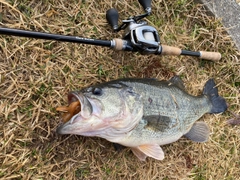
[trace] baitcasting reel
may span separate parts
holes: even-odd
[[[149,16],[151,13],[151,0],[139,0],[139,2],[143,7],[145,11],[145,14],[140,15],[131,17],[126,20],[123,20],[119,28],[118,25],[118,20],[119,16],[117,10],[113,8],[108,10],[106,14],[106,16],[107,20],[115,32],[119,32],[119,31],[123,30],[125,31],[122,39],[132,43],[131,44],[132,51],[137,51],[141,53],[142,54],[160,54],[161,50],[160,42],[160,38],[158,32],[154,27],[147,25],[146,21],[142,20],[143,18]]]
[[[108,10],[106,14],[107,20],[115,32],[117,32],[121,30],[125,31],[123,35],[122,39],[118,38],[111,40],[105,40],[91,39],[83,37],[73,36],[69,36],[54,34],[39,32],[0,27],[0,34],[10,35],[15,36],[27,37],[60,41],[78,43],[88,44],[108,47],[117,50],[139,52],[142,54],[170,55],[182,55],[193,56],[201,58],[207,60],[217,61],[221,59],[221,54],[217,52],[195,51],[182,50],[182,49],[165,45],[161,45],[159,35],[157,31],[154,27],[147,25],[147,22],[142,20],[146,16],[150,15],[151,11],[151,0],[138,0],[144,9],[145,13],[141,15],[131,17],[126,20],[121,21],[124,22],[118,27],[118,18],[119,16],[117,10],[113,8]]]

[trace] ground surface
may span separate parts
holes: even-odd
[[[218,20],[208,16],[201,6],[185,0],[172,1],[168,0],[161,0],[152,2],[152,16],[147,18],[148,23],[157,28],[161,37],[162,43],[186,49],[193,50],[219,51],[222,55],[222,59],[215,63],[191,57],[155,56],[155,55],[144,56],[137,53],[123,52],[116,52],[107,48],[69,43],[4,36],[0,36],[0,157],[0,179],[7,179],[145,179],[233,179],[238,179],[240,172],[240,131],[239,126],[230,126],[225,122],[235,116],[231,113],[240,114],[240,68],[239,53]],[[58,106],[66,104],[66,95],[70,90],[79,89],[93,84],[123,77],[151,77],[161,79],[168,79],[175,74],[180,75],[185,83],[188,92],[194,95],[200,94],[205,82],[210,78],[214,78],[219,89],[219,94],[226,98],[229,105],[229,111],[216,115],[205,115],[201,119],[208,124],[212,132],[209,141],[203,144],[195,143],[183,138],[176,142],[162,147],[166,156],[163,162],[148,158],[146,162],[141,162],[131,153],[129,149],[125,149],[119,153],[115,151],[111,143],[99,138],[92,138],[70,135],[58,136],[55,131],[60,122],[60,114],[54,109]],[[113,34],[105,19],[105,11],[114,6],[119,10],[120,19],[142,13],[142,9],[137,1],[110,1],[106,0],[88,1],[69,0],[65,1],[39,1],[35,0],[13,1],[1,1],[0,6],[0,22],[1,26],[69,35],[74,35],[108,40],[117,37],[121,37],[121,33]]]

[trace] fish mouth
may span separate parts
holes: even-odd
[[[71,129],[73,129],[73,124],[77,122],[76,121],[82,120],[90,118],[93,115],[94,111],[97,115],[96,110],[99,114],[100,109],[96,107],[94,109],[94,103],[92,103],[90,99],[89,99],[80,92],[73,92],[75,91],[68,93],[68,106],[64,106],[58,107],[55,109],[58,111],[63,112],[62,118],[62,122],[63,122],[56,130],[58,134],[69,134],[71,133]]]
[[[139,122],[143,115],[143,104],[139,103],[141,99],[141,96],[128,90],[123,89],[118,91],[118,98],[112,97],[111,101],[113,101],[116,103],[110,104],[108,98],[98,98],[94,96],[90,96],[80,91],[73,91],[68,94],[68,106],[60,107],[57,108],[58,111],[63,111],[64,113],[62,118],[63,122],[57,129],[56,132],[59,134],[73,134],[87,136],[94,136],[101,137],[113,142],[116,142],[124,136],[134,128]]]

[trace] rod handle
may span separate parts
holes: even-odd
[[[221,58],[221,54],[218,52],[214,52],[200,51],[200,58],[202,59],[215,61],[219,61]]]
[[[173,55],[177,56],[181,55],[181,49],[179,48],[166,45],[161,45],[162,49],[161,54],[164,55]]]
[[[113,48],[113,49],[118,51],[123,50],[124,50],[124,41],[122,39],[116,38],[114,40],[114,44],[115,44]]]
[[[106,18],[109,24],[110,24],[114,31],[116,31],[118,28],[118,22],[119,16],[118,11],[114,8],[110,8],[112,9],[107,10],[106,14]]]
[[[201,51],[197,52],[191,51],[187,51],[192,53],[191,55],[193,56],[196,56],[202,59],[215,61],[219,61],[221,58],[221,54],[218,52],[213,52]],[[186,53],[186,51],[179,49],[181,48],[164,45],[161,45],[162,47],[162,49],[161,54],[164,55],[173,55],[177,56],[182,55],[189,55],[191,54],[184,54],[185,51]]]

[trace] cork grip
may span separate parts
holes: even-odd
[[[121,39],[115,38],[114,41],[115,41],[115,45],[114,49],[117,50],[123,50],[123,40]]]
[[[181,53],[181,49],[176,47],[169,46],[165,45],[162,45],[162,50],[161,54],[164,55],[180,55]]]
[[[221,59],[221,54],[217,52],[212,52],[200,51],[200,58],[203,59],[208,60],[217,61]]]

